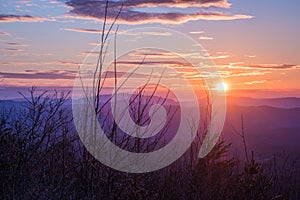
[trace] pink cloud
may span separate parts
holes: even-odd
[[[97,34],[102,33],[102,31],[94,29],[85,29],[71,28],[62,28],[59,30],[64,30],[69,31],[83,33],[93,33]]]

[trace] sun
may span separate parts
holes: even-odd
[[[217,86],[217,90],[221,90],[226,91],[229,89],[228,85],[224,82],[220,82],[222,83],[218,83]]]

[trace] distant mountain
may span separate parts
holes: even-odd
[[[300,98],[293,98],[257,99],[242,97],[228,97],[227,102],[227,108],[226,119],[223,130],[222,136],[227,142],[232,144],[231,154],[239,155],[242,159],[244,155],[241,138],[235,133],[235,129],[241,132],[241,116],[243,116],[244,129],[250,154],[253,149],[260,160],[269,160],[273,154],[284,151],[291,156],[300,156]],[[25,101],[18,100],[0,100],[0,111],[4,108],[8,109],[13,107],[17,110],[21,108],[25,105]],[[176,110],[176,102],[172,100],[168,100],[165,105],[172,105],[171,109]],[[172,119],[173,124],[179,124],[180,120],[179,116],[175,115]],[[68,99],[65,105],[67,109],[71,110],[72,100]],[[110,97],[106,95],[102,97],[101,103],[107,101]],[[172,125],[170,131],[174,132],[177,127]],[[153,98],[154,103],[159,100],[162,101],[157,97]],[[73,103],[80,103],[80,100],[75,100]]]
[[[241,134],[242,128],[242,116],[243,118],[244,130],[250,154],[252,149],[260,159],[265,160],[270,158],[274,153],[285,152],[293,157],[300,156],[300,108],[279,108],[267,106],[246,106],[228,105],[227,114],[225,123],[222,135],[226,141],[232,143],[232,153],[240,155],[243,157],[244,153],[242,149],[242,141],[235,130],[239,131]]]
[[[300,98],[293,97],[277,98],[265,98],[259,99],[255,98],[243,97],[227,97],[228,103],[228,104],[244,106],[268,106],[282,108],[300,108]]]

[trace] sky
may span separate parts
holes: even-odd
[[[276,97],[291,96],[300,97],[300,41],[299,37],[300,27],[300,1],[272,0],[227,0],[117,0],[108,2],[108,22],[111,22],[122,7],[120,15],[116,23],[119,28],[118,33],[122,34],[131,29],[148,27],[167,28],[182,33],[198,42],[207,52],[215,64],[223,80],[229,87],[228,94],[238,96],[263,97]],[[87,55],[99,42],[105,8],[105,1],[69,0],[0,0],[1,7],[0,12],[0,99],[15,98],[18,92],[32,86],[36,86],[40,88],[68,90],[72,88],[79,67]],[[187,76],[189,72],[182,70],[183,76]],[[122,72],[122,64],[119,68]]]

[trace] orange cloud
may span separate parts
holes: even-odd
[[[261,80],[259,81],[255,81],[245,82],[244,84],[248,85],[252,85],[261,84],[267,82],[267,80]]]
[[[300,68],[300,65],[292,64],[266,64],[248,65],[235,65],[238,64],[243,64],[241,63],[232,63],[232,65],[224,66],[219,66],[222,68],[239,69],[252,69],[269,70],[289,70],[296,69]]]

